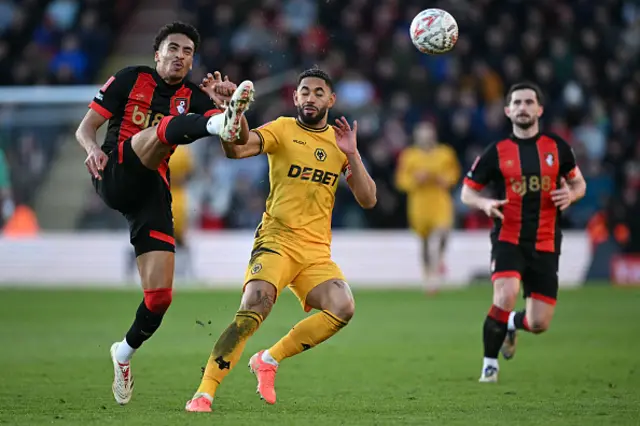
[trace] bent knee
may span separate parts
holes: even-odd
[[[246,310],[256,312],[262,315],[265,319],[271,311],[277,296],[277,291],[275,285],[265,281],[259,280],[254,280],[246,284],[240,308],[240,310]]]
[[[355,303],[353,298],[345,295],[344,297],[336,298],[330,302],[327,310],[333,314],[337,317],[345,322],[349,322],[354,315],[355,311]]]
[[[529,322],[529,324],[530,332],[536,334],[540,334],[548,330],[550,326],[550,320],[542,319],[537,319]]]

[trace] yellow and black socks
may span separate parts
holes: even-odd
[[[268,351],[271,356],[275,361],[279,362],[286,358],[296,355],[321,343],[335,334],[348,323],[328,311],[325,310],[308,317],[294,326],[287,335],[271,347]]]
[[[234,320],[221,335],[215,345],[207,363],[201,383],[196,393],[206,393],[212,397],[214,396],[218,386],[224,378],[237,363],[242,355],[247,341],[252,336],[262,323],[263,318],[259,313],[251,311],[238,311],[235,316]]]

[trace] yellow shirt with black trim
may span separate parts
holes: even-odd
[[[304,262],[323,254],[329,254],[331,241],[331,223],[336,191],[341,174],[350,177],[350,170],[346,155],[338,148],[333,127],[327,125],[321,129],[313,129],[291,117],[281,117],[254,130],[261,139],[261,152],[268,154],[270,191],[262,221],[256,232],[256,245],[276,251],[284,250],[297,261]]]
[[[409,147],[404,149],[400,156],[396,173],[396,185],[399,190],[407,193],[408,199],[408,215],[411,223],[417,223],[434,216],[452,220],[454,212],[453,199],[451,195],[451,188],[459,181],[461,172],[455,151],[449,145],[440,144],[427,152],[419,147]],[[443,179],[449,187],[445,188],[433,180],[420,184],[415,176],[418,172],[424,172]]]

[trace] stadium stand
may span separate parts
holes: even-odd
[[[96,75],[109,51],[112,37],[120,27],[125,15],[123,7],[128,2],[99,0],[84,1],[72,0],[31,0],[21,1],[3,0],[0,4],[1,19],[0,24],[0,86],[67,85],[84,84],[94,81]],[[41,124],[30,125],[15,119],[16,115],[48,114],[47,106],[28,109],[14,105],[0,105],[0,115],[2,122],[0,133],[0,148],[4,151],[10,165],[12,192],[18,204],[33,205],[35,196],[56,157],[62,141],[73,137],[73,132],[77,123],[51,123],[56,120],[42,120]]]
[[[469,167],[478,152],[509,129],[503,115],[503,93],[516,80],[531,79],[541,84],[548,95],[543,127],[564,137],[573,146],[589,185],[587,197],[569,211],[564,224],[567,228],[584,228],[596,214],[622,210],[615,221],[629,222],[640,210],[637,194],[640,183],[640,123],[636,120],[640,83],[637,59],[640,48],[640,7],[634,1],[545,0],[529,2],[499,0],[434,2],[432,7],[443,6],[456,16],[463,31],[454,52],[443,56],[418,55],[407,36],[410,20],[422,5],[416,1],[386,0],[317,1],[309,0],[218,2],[181,0],[179,16],[198,25],[204,39],[193,78],[197,81],[206,71],[220,69],[236,81],[248,78],[256,81],[318,64],[334,75],[339,102],[335,115],[342,114],[361,123],[360,146],[367,165],[376,179],[379,191],[377,209],[361,212],[343,186],[339,191],[334,221],[336,227],[402,228],[407,225],[403,197],[394,189],[393,178],[398,153],[411,142],[411,128],[423,119],[435,122],[441,140],[453,146],[464,169]],[[4,40],[0,44],[0,60],[12,65],[2,68],[1,84],[69,84],[94,82],[116,30],[118,2],[69,0],[17,2],[0,1],[0,10],[12,10],[0,22]],[[195,227],[253,227],[258,219],[269,183],[263,158],[234,162],[223,158],[214,143],[193,145],[199,165],[191,184]],[[20,165],[20,151],[37,169],[54,157],[51,146],[37,136],[11,135],[4,143],[11,166]],[[282,114],[292,114],[291,85],[260,96],[249,117],[256,125]],[[487,221],[459,205],[457,209],[457,227],[487,227]],[[81,221],[83,227],[102,227],[100,207],[88,201],[88,218]],[[40,18],[23,12],[37,3],[45,9]],[[637,226],[630,225],[631,240],[638,241]],[[14,192],[34,191],[31,181]],[[46,62],[31,61],[40,56]],[[102,24],[95,32],[96,20]]]

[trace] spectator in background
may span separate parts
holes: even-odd
[[[72,82],[82,83],[86,82],[86,73],[88,64],[86,54],[81,50],[78,38],[71,34],[64,37],[61,50],[54,57],[51,63],[50,70],[58,79],[65,83],[74,83]]]
[[[80,6],[78,0],[53,0],[48,5],[46,11],[46,15],[53,21],[55,25],[60,31],[65,32],[69,31],[75,23]]]
[[[4,34],[4,33],[9,27],[13,19],[15,11],[15,6],[13,0],[0,0],[0,34]]]
[[[13,215],[14,209],[14,203],[12,195],[9,166],[6,159],[3,149],[0,149],[0,228],[2,228],[5,222]]]

